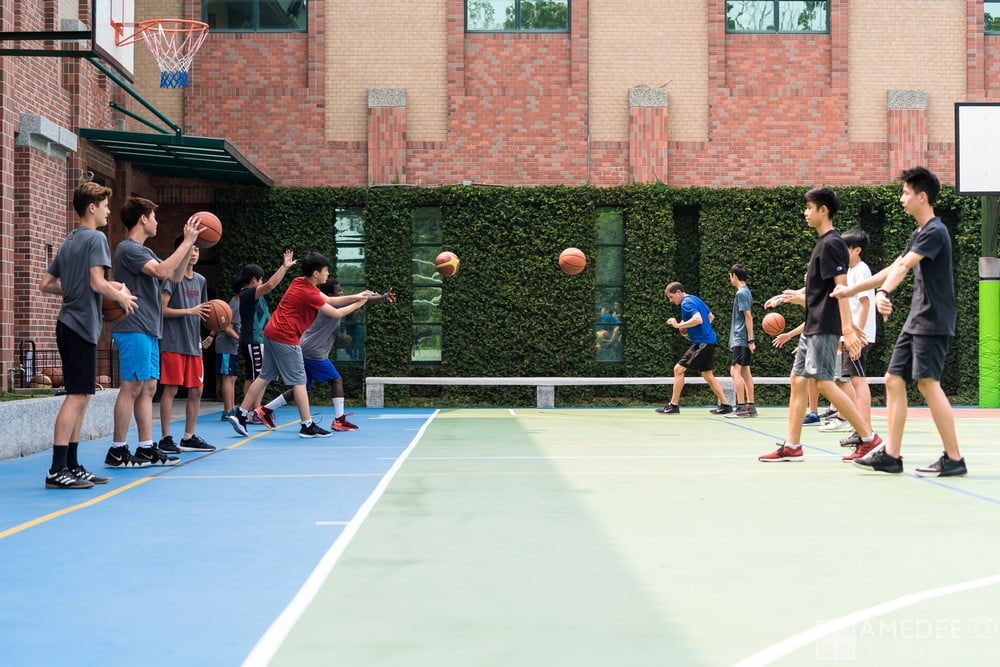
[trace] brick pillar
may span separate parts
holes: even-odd
[[[406,135],[406,94],[404,89],[386,88],[368,90],[368,120],[367,135],[368,157],[368,185],[406,183],[406,160],[407,156]]]
[[[887,126],[887,140],[889,144],[889,180],[896,178],[901,171],[919,165],[927,165],[928,125],[927,113],[928,97],[926,91],[918,90],[889,90],[887,106],[888,121]]]
[[[668,126],[667,91],[656,88],[631,88],[629,92],[629,178],[631,182],[667,182],[668,168]]]

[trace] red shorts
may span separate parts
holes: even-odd
[[[187,388],[202,387],[204,381],[203,360],[201,356],[186,355],[173,352],[163,352],[161,355],[160,384]]]

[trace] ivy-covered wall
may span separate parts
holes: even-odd
[[[370,289],[395,289],[400,301],[394,306],[367,309],[366,366],[342,368],[350,396],[360,396],[364,375],[520,376],[525,375],[668,376],[687,343],[664,323],[677,312],[662,295],[665,284],[677,279],[713,309],[719,339],[716,374],[728,375],[729,353],[726,347],[733,295],[727,272],[734,262],[748,266],[759,340],[753,373],[759,376],[788,375],[793,344],[774,350],[758,327],[765,300],[783,289],[800,287],[816,235],[803,221],[803,188],[709,190],[644,184],[608,189],[585,187],[500,188],[479,186],[279,189],[264,191],[236,187],[218,192],[218,211],[227,229],[219,251],[221,275],[231,276],[250,260],[272,271],[286,246],[300,256],[312,249],[336,258],[334,223],[336,208],[362,207],[365,222],[366,276]],[[444,280],[441,306],[443,325],[441,366],[411,368],[411,214],[416,208],[440,206],[444,248],[457,253],[462,263],[458,275]],[[951,188],[943,189],[936,208],[953,234],[959,307],[959,332],[952,344],[943,385],[956,402],[975,403],[977,387],[967,379],[977,376],[979,199],[956,196]],[[592,262],[579,276],[563,275],[555,261],[563,248],[574,245],[594,257],[597,212],[605,207],[621,210],[625,229],[624,364],[598,364],[594,356],[595,290]],[[857,226],[867,231],[873,241],[865,259],[876,272],[900,254],[915,225],[898,204],[899,186],[840,188],[843,208],[834,221],[839,232]],[[449,403],[534,405],[534,387],[453,388],[430,390]],[[870,357],[869,375],[882,375],[908,307],[912,277],[892,296],[898,310],[889,323],[879,323],[878,339]],[[622,396],[633,400],[660,401],[669,397],[669,387],[559,388],[559,403],[593,400],[602,396]],[[759,403],[787,401],[787,389],[761,387]],[[427,388],[387,387],[387,401],[401,400]],[[710,402],[711,394],[694,386],[685,390],[685,403]],[[780,308],[791,328],[801,321],[802,309],[786,305]],[[295,271],[269,298],[275,304]]]

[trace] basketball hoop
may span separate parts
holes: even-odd
[[[198,21],[178,19],[153,19],[134,23],[135,32],[128,36],[123,35],[125,24],[115,23],[117,45],[121,46],[143,40],[156,60],[161,73],[160,88],[188,87],[188,71],[195,55],[204,42],[208,32],[208,24]]]

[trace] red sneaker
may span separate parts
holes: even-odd
[[[882,444],[882,439],[876,434],[871,442],[861,442],[856,448],[854,452],[849,455],[842,457],[842,461],[851,461],[863,457]]]
[[[778,443],[778,449],[773,452],[757,457],[760,462],[799,462],[804,460],[802,447],[794,448],[788,447],[783,443]]]
[[[273,417],[274,411],[264,406],[255,408],[254,412],[258,417],[263,425],[272,430],[275,429],[275,423]]]
[[[347,415],[343,415],[334,419],[331,426],[333,430],[340,431],[354,431],[359,430],[359,427],[346,419]]]

